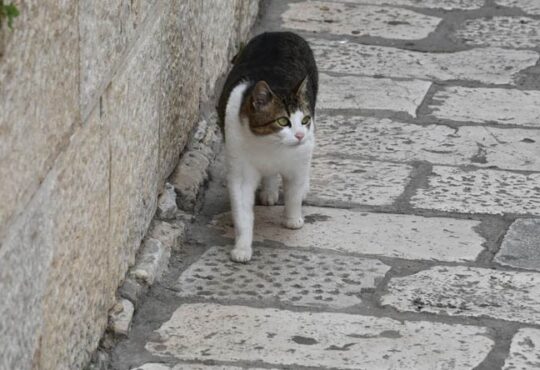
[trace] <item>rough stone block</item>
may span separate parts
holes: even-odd
[[[406,81],[399,81],[383,78],[377,78],[353,76],[332,76],[322,73],[319,76],[321,88],[320,94],[318,100],[318,107],[325,109],[347,109],[370,110],[387,110],[407,113],[411,116],[416,117],[416,110],[423,100],[431,84],[430,82],[418,80]]]
[[[401,195],[407,185],[412,167],[404,164],[358,160],[342,159],[314,158],[312,164],[311,189],[307,199],[311,202],[322,201],[326,203],[345,202],[349,203],[373,205],[390,205]]]
[[[483,46],[494,46],[512,48],[536,48],[540,42],[540,20],[526,17],[515,17],[497,16],[489,18],[477,18],[466,20],[450,37],[456,41],[465,43],[466,45]]]
[[[276,241],[287,246],[305,248],[319,248],[351,253],[374,255],[421,260],[462,261],[473,261],[484,249],[482,244],[486,241],[473,230],[479,225],[478,221],[456,219],[437,217],[432,218],[409,215],[373,213],[318,207],[302,207],[306,222],[301,230],[284,229],[281,225],[283,206],[270,207],[256,206],[255,213],[254,240],[262,242],[266,240]],[[227,237],[234,238],[234,227],[229,213],[218,215],[214,222],[215,227],[223,231]]]
[[[425,188],[418,189],[416,194],[411,199],[411,204],[417,208],[434,209],[449,212],[500,214],[510,213],[521,214],[540,215],[540,194],[539,190],[540,174],[521,174],[510,172],[491,170],[483,170],[469,171],[451,167],[435,166],[428,179],[429,185]]]
[[[514,89],[488,88],[446,87],[435,94],[430,107],[433,111],[432,115],[437,118],[458,121],[486,123],[492,122],[505,125],[512,125],[540,127],[540,95],[540,91],[531,90],[527,91]]]
[[[164,245],[158,239],[147,238],[149,239],[145,239],[138,254],[136,263],[128,274],[133,278],[140,282],[150,286],[157,280],[159,280],[162,274],[167,267],[170,256],[171,250]]]
[[[512,7],[519,8],[529,14],[534,15],[540,15],[540,3],[536,0],[496,0],[496,4],[508,7]]]
[[[446,0],[442,1],[440,0],[348,0],[348,2],[359,4],[374,5],[408,6],[422,8],[429,8],[450,10],[454,9],[469,10],[480,8],[484,5],[484,0]],[[528,0],[531,1],[535,0]]]
[[[382,305],[390,305],[401,311],[420,312],[458,316],[482,317],[486,316],[496,319],[533,324],[537,324],[540,319],[540,275],[532,272],[502,271],[491,269],[460,266],[437,266],[409,276],[391,279],[387,288],[387,294],[382,297],[381,301]]]
[[[132,302],[136,306],[139,302],[140,298],[147,292],[148,287],[143,283],[138,281],[134,278],[128,276],[125,280],[123,284],[120,286],[119,291],[120,296]]]
[[[315,367],[320,368],[324,367],[344,369],[413,369],[417,370],[450,369],[472,369],[481,363],[495,344],[488,336],[489,331],[481,327],[418,321],[411,322],[368,316],[333,313],[294,312],[275,309],[263,309],[240,306],[224,306],[213,304],[184,304],[173,313],[171,318],[158,329],[159,341],[148,341],[145,347],[152,355],[169,358],[173,357],[180,360],[227,361],[260,361],[285,368]]]
[[[160,181],[169,176],[177,164],[181,153],[185,146],[190,132],[198,117],[200,92],[203,81],[201,65],[201,44],[202,30],[208,26],[201,23],[203,2],[196,0],[168,1],[163,23],[162,38],[163,57],[161,68],[160,111]]]
[[[517,333],[512,340],[509,355],[504,364],[503,370],[512,370],[521,369],[523,370],[540,368],[540,330],[531,328],[522,328]]]
[[[316,125],[317,145],[315,151],[316,156],[338,154],[350,158],[359,158],[390,161],[408,162],[424,160],[436,164],[459,165],[472,165],[480,167],[497,167],[503,169],[536,171],[540,170],[540,131],[532,129],[503,129],[490,127],[466,126],[455,128],[444,125],[418,125],[386,119],[358,116],[345,116],[334,114],[318,114]]]
[[[357,74],[367,76],[378,76],[432,80],[465,80],[482,82],[488,84],[513,84],[515,75],[522,70],[535,65],[539,58],[539,54],[535,51],[525,50],[512,50],[497,48],[483,48],[447,53],[428,53],[381,46],[359,44],[345,40],[327,40],[312,38],[308,39],[314,52],[319,70],[326,71]]]
[[[208,177],[208,169],[210,162],[208,158],[200,151],[192,150],[194,151],[189,151],[183,155],[179,164],[169,180],[174,186],[178,196],[177,203],[181,210],[192,211],[195,207],[199,191]]]
[[[504,238],[500,250],[495,257],[495,261],[503,265],[532,270],[540,271],[540,219],[517,219],[510,227]]]
[[[361,293],[369,290],[373,291],[391,267],[375,259],[357,257],[316,254],[299,254],[297,250],[290,251],[255,247],[252,260],[247,264],[241,265],[230,260],[228,248],[214,248],[208,251],[181,275],[176,285],[178,296],[206,298],[221,300],[242,300],[262,302],[271,302],[276,301],[293,305],[338,308],[347,308],[362,303]]]
[[[238,23],[235,17],[237,2],[229,0],[202,0],[203,9],[201,15],[201,24],[204,25],[205,30],[202,34],[202,70],[203,84],[201,92],[201,98],[203,101],[211,98],[214,94],[215,84],[220,75],[224,73],[231,66],[229,62],[235,54],[238,48],[238,39],[237,29]]]
[[[186,225],[184,221],[178,220],[167,222],[158,220],[154,220],[151,225],[147,235],[151,238],[159,240],[163,245],[172,250],[177,250],[181,248],[182,242],[185,236],[185,229]]]
[[[109,321],[109,327],[111,331],[117,335],[126,336],[129,331],[134,311],[134,306],[129,300],[125,299],[121,299],[112,309],[110,314]]]
[[[0,344],[3,349],[0,358],[0,368],[19,369],[31,368],[30,361],[39,368],[54,369],[81,366],[89,360],[89,349],[95,349],[106,324],[106,313],[112,303],[111,294],[105,294],[103,287],[107,285],[109,277],[107,229],[108,209],[109,152],[107,146],[102,145],[106,136],[97,114],[93,114],[85,127],[79,130],[71,139],[67,149],[59,158],[23,215],[17,222],[3,242],[0,255],[0,290],[6,294],[0,302]]]
[[[158,167],[159,161],[159,105],[161,54],[160,36],[162,27],[160,17],[142,37],[122,73],[111,83],[104,98],[104,119],[110,130],[111,154],[111,185],[110,236],[111,240],[110,255],[111,265],[115,272],[115,278],[111,279],[110,291],[114,291],[127,270],[128,265],[133,264],[136,251],[138,249],[156,208],[159,179]]]
[[[174,186],[168,183],[166,183],[163,191],[160,195],[158,199],[156,216],[164,220],[170,220],[174,219],[178,211],[178,208],[176,202],[176,194]]]
[[[50,0],[16,2],[20,15],[13,24],[14,32],[8,31],[4,21],[0,35],[0,139],[0,194],[4,194],[0,208],[0,240],[4,240],[9,227],[16,223],[15,219],[24,212],[30,200],[51,169],[61,150],[69,142],[69,138],[81,123],[78,95],[79,33],[77,22],[77,2],[61,2]]]
[[[81,73],[80,90],[80,99],[83,112],[87,111],[99,96],[115,71],[115,67],[123,58],[130,44],[137,35],[137,31],[145,19],[156,5],[157,0],[113,0],[105,2],[81,1],[79,9],[80,47],[81,59],[80,69]]]
[[[292,29],[322,33],[326,32],[340,35],[369,36],[393,39],[423,39],[435,30],[441,19],[401,8],[384,7],[369,5],[359,5],[333,2],[313,1],[289,3],[287,10],[281,16],[283,23],[283,27]]]

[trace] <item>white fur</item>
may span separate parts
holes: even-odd
[[[239,115],[244,91],[248,88],[248,83],[241,83],[234,88],[230,94],[225,113],[225,147],[227,163],[228,184],[236,237],[235,246],[231,252],[231,258],[238,262],[248,262],[252,254],[253,227],[254,221],[253,211],[255,192],[262,179],[262,188],[260,194],[262,204],[271,205],[276,203],[278,198],[279,182],[278,175],[282,176],[284,188],[285,212],[283,223],[285,227],[295,229],[301,228],[304,224],[301,207],[302,201],[309,190],[309,172],[312,153],[315,142],[313,117],[309,128],[301,124],[304,114],[298,110],[290,116],[291,127],[285,127],[277,133],[258,137],[252,133],[246,120],[242,121]],[[298,133],[305,134],[300,142],[294,135]]]

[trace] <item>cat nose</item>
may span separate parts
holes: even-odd
[[[294,136],[299,140],[297,141],[301,141],[304,137],[304,133],[298,132],[294,134],[296,135]]]

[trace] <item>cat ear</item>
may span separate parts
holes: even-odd
[[[266,82],[261,80],[262,81],[257,82],[252,92],[252,101],[253,107],[257,110],[261,110],[269,104],[273,99],[273,93],[270,88]]]
[[[294,94],[299,97],[304,96],[307,94],[307,87],[309,78],[307,74],[306,77],[298,83],[296,87],[293,90]]]

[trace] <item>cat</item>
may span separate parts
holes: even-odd
[[[303,227],[302,203],[308,192],[311,159],[315,141],[315,109],[318,86],[318,72],[312,50],[303,38],[291,32],[267,32],[254,37],[233,60],[234,66],[228,75],[219,100],[218,111],[220,124],[224,132],[228,187],[235,230],[235,245],[230,254],[232,261],[247,263],[251,258],[254,219],[253,210],[256,189],[260,185],[259,199],[261,204],[271,206],[277,203],[279,195],[279,177],[283,179],[285,211],[282,223],[286,228],[297,229]]]

